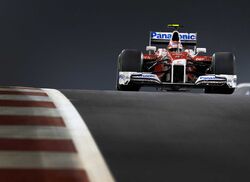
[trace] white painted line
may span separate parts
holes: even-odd
[[[238,84],[236,88],[246,87],[250,87],[250,83],[240,83],[242,84]]]
[[[71,137],[69,133],[67,128],[62,127],[44,126],[1,126],[0,129],[0,140],[1,138],[14,139],[71,139]],[[1,160],[0,162],[1,164]]]
[[[98,148],[85,123],[78,112],[67,98],[60,92],[56,90],[50,89],[44,89],[51,98],[55,104],[64,120],[67,127],[68,128],[80,157],[81,161],[83,164],[86,171],[91,182],[101,182],[99,181],[108,182],[113,182],[114,180]]]
[[[0,115],[4,115],[21,116],[38,116],[55,117],[60,117],[60,114],[59,114],[57,109],[52,108],[48,108],[32,107],[6,107],[2,106],[4,107],[0,107]]]
[[[26,88],[28,89],[21,88],[17,88],[13,87],[14,88],[0,88],[0,91],[8,91],[12,92],[13,91],[24,92],[28,92],[41,93],[45,93],[41,90],[34,89],[30,89]]]
[[[0,154],[0,169],[3,168],[26,169],[24,168],[33,169],[83,169],[83,167],[80,161],[79,162],[79,157],[77,154],[73,153],[51,152],[25,152],[1,151]]]
[[[49,102],[51,101],[49,97],[45,96],[38,96],[22,95],[6,95],[2,94],[4,95],[0,95],[0,100],[7,100],[22,101],[42,101]]]

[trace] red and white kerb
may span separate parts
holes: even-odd
[[[9,182],[100,182],[110,182],[114,181],[85,123],[76,110],[65,96],[62,95],[59,91],[51,89],[41,89],[17,87],[4,87],[0,89],[0,181]]]

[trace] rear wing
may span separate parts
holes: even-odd
[[[150,34],[149,43],[150,47],[152,44],[168,44],[170,41],[172,37],[173,32],[157,32],[151,31]],[[197,33],[179,33],[181,42],[184,45],[189,45],[196,46],[197,44]]]

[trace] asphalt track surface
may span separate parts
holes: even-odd
[[[80,113],[90,130],[115,178],[119,182],[141,182],[164,181],[189,181],[196,182],[227,181],[250,181],[250,97],[237,95],[195,94],[190,93],[142,92],[91,91],[71,90],[61,90],[71,101]]]

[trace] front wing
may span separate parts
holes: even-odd
[[[199,78],[194,83],[186,82],[180,82],[176,83],[170,82],[163,82],[159,79],[157,75],[151,73],[145,72],[119,72],[119,79],[118,81],[119,85],[139,84],[140,85],[145,86],[166,87],[175,87],[173,86],[184,87],[203,88],[209,86],[222,86],[226,85],[230,88],[235,88],[237,84],[237,76],[235,75],[228,75],[222,74],[218,75],[212,74],[199,76]]]

